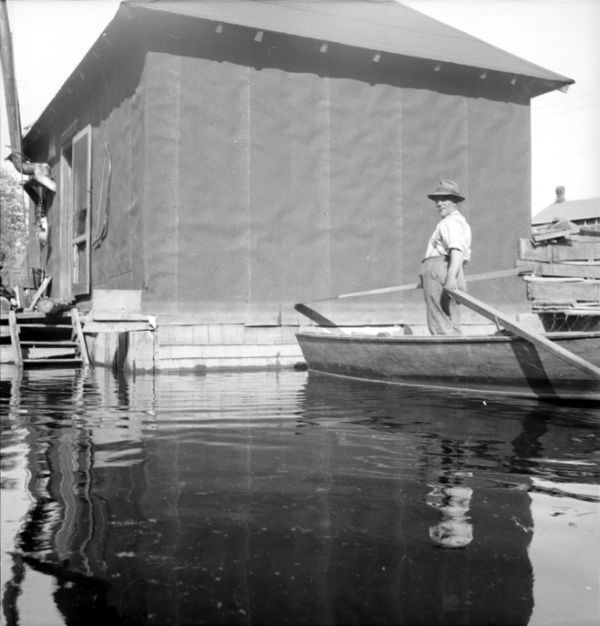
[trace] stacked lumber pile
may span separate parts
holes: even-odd
[[[552,223],[532,230],[530,239],[520,239],[516,267],[526,280],[527,296],[532,304],[532,312],[539,314],[546,330],[585,330],[600,329],[600,230],[593,227],[579,227],[571,222],[557,220]]]

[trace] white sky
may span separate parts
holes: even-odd
[[[565,185],[567,199],[600,197],[600,20],[600,0],[405,0],[405,4],[527,60],[574,79],[576,83],[566,94],[555,92],[535,98],[532,104],[532,212],[536,213],[552,202],[556,185]],[[34,122],[116,12],[119,2],[115,0],[7,0],[13,43],[22,122],[24,128]],[[1,157],[6,158],[8,138],[4,97],[2,92]]]

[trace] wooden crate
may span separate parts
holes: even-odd
[[[573,279],[531,278],[526,281],[528,299],[533,300],[545,301],[551,303],[560,303],[562,302],[571,304],[579,302],[596,302],[600,303],[600,280]]]
[[[600,239],[595,237],[572,236],[568,241],[546,245],[534,246],[530,240],[525,238],[520,238],[518,242],[518,259],[524,261],[535,261],[549,263],[559,263],[567,261],[589,261],[591,262],[600,260]]]

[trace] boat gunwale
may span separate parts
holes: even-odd
[[[302,331],[295,334],[297,338],[312,341],[367,343],[386,344],[469,344],[526,342],[526,339],[510,334],[484,335],[401,335],[383,336],[360,334],[326,333],[320,332]],[[543,336],[550,340],[571,340],[600,339],[600,331],[572,331],[568,332],[556,332],[542,333]]]

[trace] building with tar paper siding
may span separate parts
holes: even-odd
[[[42,241],[32,232],[29,263],[52,277],[52,296],[78,299],[93,360],[134,369],[290,365],[302,360],[293,335],[302,322],[293,305],[339,294],[416,281],[428,237],[438,218],[426,194],[443,178],[459,181],[474,239],[470,274],[514,267],[518,237],[528,235],[530,224],[530,102],[536,95],[569,86],[574,81],[523,60],[393,1],[231,1],[225,2],[122,2],[117,14],[24,138],[24,151],[32,161],[49,162],[58,191],[41,210],[48,225]],[[349,299],[324,305],[321,310],[342,324],[424,322],[421,292],[401,292],[383,297]],[[521,280],[509,279],[478,283],[473,293],[508,310],[528,306]]]

